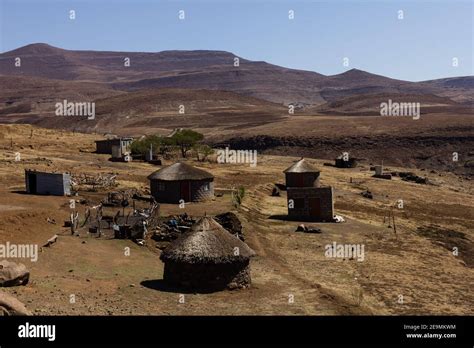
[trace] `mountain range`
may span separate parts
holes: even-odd
[[[451,110],[462,113],[471,113],[474,100],[474,76],[455,77],[419,82],[413,82],[394,79],[356,69],[352,69],[340,74],[327,76],[316,72],[285,68],[262,61],[251,61],[229,52],[204,50],[184,51],[167,51],[152,53],[65,50],[42,43],[36,43],[0,54],[0,115],[48,114],[52,112],[52,104],[63,99],[82,101],[101,100],[102,105],[108,105],[108,109],[98,110],[101,114],[125,113],[148,112],[156,107],[156,99],[150,97],[150,93],[158,93],[158,99],[164,96],[159,91],[166,89],[182,97],[181,89],[199,90],[199,99],[206,93],[210,96],[216,90],[239,94],[235,97],[225,96],[235,101],[244,102],[243,97],[252,97],[243,104],[259,104],[263,107],[271,107],[285,112],[288,104],[294,104],[299,112],[328,114],[359,115],[376,113],[381,100],[409,97],[427,107],[433,112]],[[107,102],[107,98],[121,98],[122,102],[115,104],[113,99]],[[143,106],[144,101],[152,106]],[[168,93],[165,98],[172,99]],[[121,105],[119,109],[113,105]]]

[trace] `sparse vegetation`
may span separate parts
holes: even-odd
[[[176,132],[171,138],[174,144],[180,148],[182,157],[185,158],[187,157],[187,153],[197,144],[204,139],[203,134],[189,129],[184,129]]]
[[[149,150],[151,146],[153,147],[154,151],[159,152],[164,142],[164,138],[162,136],[158,135],[150,135],[140,139],[135,140],[131,145],[131,148],[132,154],[141,155],[145,155]]]
[[[242,185],[238,188],[233,190],[232,193],[231,197],[232,203],[236,208],[239,207],[242,203],[243,199],[245,195],[245,189]]]
[[[207,158],[214,153],[214,151],[210,146],[203,144],[197,144],[194,148],[196,152],[196,154],[197,160],[202,162],[206,161]]]
[[[39,261],[30,265],[37,292],[28,287],[6,291],[18,291],[18,296],[27,303],[28,308],[43,314],[72,314],[69,301],[48,301],[51,289],[64,298],[75,292],[89,295],[91,288],[97,290],[84,301],[78,301],[73,314],[154,315],[158,313],[185,314],[251,315],[261,313],[280,315],[333,315],[348,314],[403,315],[440,314],[453,315],[472,314],[470,292],[472,264],[467,259],[472,256],[473,196],[472,181],[462,180],[438,167],[435,174],[392,165],[394,171],[409,171],[435,178],[442,173],[443,185],[436,187],[405,182],[398,177],[391,181],[372,179],[367,167],[347,170],[324,166],[324,184],[336,188],[335,212],[348,217],[345,223],[335,224],[325,223],[321,235],[293,233],[298,222],[269,218],[287,214],[286,192],[282,190],[281,197],[270,196],[275,182],[284,182],[283,170],[298,158],[263,154],[257,171],[249,166],[225,166],[215,163],[206,163],[206,170],[215,175],[215,200],[187,205],[185,210],[190,216],[217,215],[234,210],[241,221],[247,242],[259,255],[252,262],[255,286],[251,291],[253,301],[248,301],[249,291],[218,293],[219,302],[214,295],[191,295],[198,307],[176,307],[176,293],[150,289],[140,285],[142,281],[160,279],[164,267],[158,256],[161,251],[152,244],[142,247],[127,240],[104,241],[91,236],[84,240],[70,235],[70,229],[60,227],[70,216],[69,204],[58,206],[58,202],[68,203],[68,199],[51,196],[29,196],[16,192],[25,186],[23,171],[33,165],[40,169],[52,169],[92,175],[117,175],[118,190],[136,188],[146,193],[149,187],[146,176],[156,169],[140,162],[115,163],[92,152],[97,135],[64,132],[23,125],[0,125],[0,137],[6,150],[0,157],[2,168],[0,179],[4,200],[0,205],[0,239],[17,243],[42,243],[56,233],[60,232],[60,243],[40,254]],[[324,246],[335,241],[366,245],[367,257],[361,262],[354,260],[328,261],[324,254]],[[408,203],[403,211],[396,211],[400,239],[396,239],[383,221],[386,206],[401,197]],[[87,207],[96,206],[105,195],[105,190],[98,193],[81,190],[76,200],[88,202],[75,205],[82,218]],[[374,194],[373,201],[362,197],[356,184],[348,184],[351,176],[356,183],[369,187]],[[163,217],[183,212],[174,204],[161,204],[160,210]],[[295,303],[281,307],[282,296],[273,296],[289,290],[295,294]],[[127,246],[131,248],[133,257],[127,263],[115,258]],[[402,307],[397,301],[397,294],[407,294],[409,300]],[[22,161],[15,163],[12,159],[17,149],[21,149]],[[59,224],[46,223],[45,217],[54,218]],[[229,301],[236,301],[240,306],[228,306]],[[315,160],[315,166],[321,166],[324,160]],[[10,141],[14,141],[14,151],[9,150]],[[193,151],[191,163],[198,163]],[[34,138],[28,138],[34,127]],[[55,277],[42,278],[47,273]],[[178,156],[179,148],[172,147]]]
[[[177,131],[172,137],[165,137],[158,135],[150,135],[134,141],[131,146],[132,154],[139,155],[145,155],[150,149],[152,147],[154,153],[158,153],[164,157],[165,157],[175,149],[179,149],[183,158],[186,158],[189,151],[194,148],[198,153],[198,161],[200,152],[203,156],[203,161],[210,154],[212,153],[212,149],[209,146],[198,144],[204,137],[202,134],[188,129]]]
[[[351,293],[353,301],[355,306],[360,307],[363,301],[364,297],[364,292],[362,288],[358,287],[356,288],[354,288]]]

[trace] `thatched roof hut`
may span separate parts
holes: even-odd
[[[213,182],[214,176],[210,173],[182,162],[178,162],[174,164],[163,168],[149,175],[151,193],[158,202],[167,203],[180,203],[181,200],[185,202],[196,201],[201,201],[210,198],[214,196],[214,191]]]
[[[286,169],[285,168],[284,173],[318,173],[321,171],[320,170],[316,168],[305,160],[306,159],[302,158],[296,162],[292,165]]]
[[[284,170],[286,181],[286,187],[319,187],[319,180],[320,170],[316,168],[305,160],[306,159],[302,158],[301,159],[288,168]]]
[[[168,181],[189,180],[199,180],[212,179],[215,177],[210,173],[205,171],[197,168],[185,163],[181,162],[177,162],[172,165],[162,168],[149,175],[147,179],[154,180],[164,180]]]
[[[216,289],[246,287],[251,283],[249,264],[250,258],[256,254],[249,246],[230,233],[210,217],[203,217],[194,224],[189,232],[180,237],[164,250],[160,257],[165,264],[164,280],[175,286],[186,287],[196,289]]]

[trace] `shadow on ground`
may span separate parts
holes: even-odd
[[[194,294],[199,293],[204,294],[216,292],[226,290],[224,289],[189,289],[189,288],[173,286],[168,284],[162,279],[155,279],[153,280],[145,280],[140,283],[143,286],[150,289],[166,292],[176,293],[183,294]]]

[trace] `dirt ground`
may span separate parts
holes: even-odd
[[[54,234],[60,235],[56,244],[41,251],[38,261],[21,260],[31,271],[29,285],[2,289],[14,295],[37,315],[74,314],[147,315],[278,315],[417,314],[474,314],[474,295],[471,290],[474,279],[472,264],[474,240],[474,206],[473,185],[471,181],[448,172],[410,170],[430,179],[435,185],[423,185],[403,181],[397,177],[387,180],[373,178],[367,162],[353,169],[340,169],[323,165],[328,159],[309,159],[312,163],[321,169],[321,184],[334,187],[335,211],[347,220],[343,223],[318,223],[310,224],[323,229],[321,234],[294,233],[298,222],[281,219],[287,213],[285,192],[279,197],[272,197],[270,193],[274,183],[284,183],[283,170],[293,163],[296,157],[259,155],[257,167],[190,162],[215,174],[215,188],[225,191],[234,186],[243,186],[247,189],[242,205],[237,209],[233,207],[228,193],[210,202],[187,204],[184,209],[168,204],[161,205],[161,215],[186,212],[195,216],[234,211],[242,221],[247,244],[258,253],[251,263],[252,287],[245,290],[216,292],[211,294],[179,293],[167,290],[162,281],[163,265],[159,258],[159,251],[139,246],[128,240],[104,240],[91,237],[74,237],[61,225],[69,216],[68,197],[41,196],[24,194],[24,169],[68,171],[75,173],[113,173],[118,175],[119,188],[148,189],[147,175],[160,167],[140,162],[122,163],[108,161],[108,155],[93,154],[94,142],[99,136],[44,129],[23,125],[0,125],[0,243],[37,243],[41,245]],[[363,261],[325,258],[325,245],[334,243],[364,244],[366,257]],[[395,208],[396,232],[383,221],[390,208],[402,198],[403,209]],[[368,188],[374,194],[374,199],[364,198],[360,193]],[[458,244],[463,246],[456,257],[450,248]],[[81,192],[78,198],[91,197],[91,193]],[[425,232],[435,225],[437,234]],[[443,230],[457,231],[444,237]],[[20,153],[21,161],[15,161],[15,153]],[[47,218],[56,220],[57,224],[48,223]],[[127,247],[131,249],[128,257],[124,251]],[[75,296],[75,303],[70,303],[71,295]],[[391,166],[388,170],[404,170]]]

